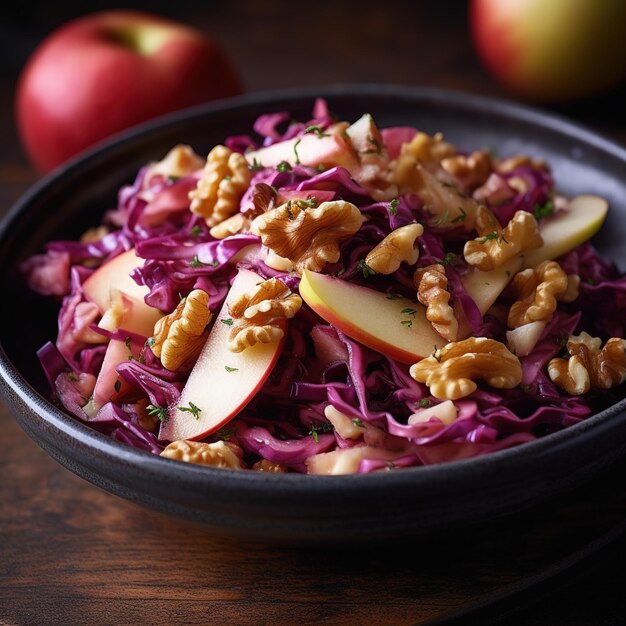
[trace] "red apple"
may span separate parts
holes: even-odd
[[[150,14],[130,11],[114,11],[94,14],[79,18],[55,30],[38,48],[28,62],[18,82],[16,101],[17,124],[24,146],[36,166],[42,171],[48,171],[71,156],[119,131],[157,116],[189,106],[240,93],[240,83],[232,64],[215,43],[196,30]]]
[[[623,33],[626,22],[626,2],[619,0],[473,0],[470,11],[472,35],[479,55],[487,67],[511,90],[529,99],[542,100],[562,100],[589,95],[607,88],[626,77],[626,38]]]

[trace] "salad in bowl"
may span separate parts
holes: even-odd
[[[351,121],[336,121],[323,100],[317,100],[310,121],[296,122],[285,112],[260,116],[250,136],[230,136],[203,158],[183,144],[141,169],[133,183],[120,189],[117,205],[78,241],[53,241],[21,267],[32,290],[61,300],[57,339],[42,346],[39,355],[56,401],[70,414],[120,441],[171,459],[216,467],[278,473],[353,474],[432,464],[477,456],[528,442],[579,422],[621,397],[626,373],[626,278],[588,242],[604,223],[609,205],[592,194],[568,198],[558,194],[548,165],[535,155],[495,155],[484,149],[463,153],[443,138],[412,127],[379,128],[371,114]]]

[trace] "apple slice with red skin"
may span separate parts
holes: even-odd
[[[86,279],[83,285],[83,290],[87,299],[93,302],[104,312],[111,306],[111,299],[112,291],[116,289],[137,300],[144,301],[144,297],[149,292],[148,287],[137,284],[129,275],[135,269],[143,265],[144,261],[136,255],[135,250],[131,249],[117,256],[105,263]]]
[[[398,297],[344,281],[334,277],[305,270],[300,283],[300,294],[304,301],[323,319],[353,339],[400,362],[411,364],[433,353],[435,347],[439,348],[446,344],[446,340],[436,333],[425,315],[425,307],[419,303],[403,297]]]
[[[232,326],[221,322],[230,318],[228,305],[243,294],[252,290],[263,278],[248,270],[240,270],[233,282],[225,303],[215,319],[214,325],[182,392],[177,406],[169,407],[169,419],[161,424],[159,436],[160,440],[173,441],[183,439],[200,439],[218,430],[239,413],[254,396],[273,370],[283,346],[284,339],[268,344],[257,344],[239,353],[231,352],[228,347],[228,340]],[[192,404],[198,408],[198,412],[183,411],[180,407],[193,408]],[[283,331],[287,330],[285,321]]]

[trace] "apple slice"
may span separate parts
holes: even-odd
[[[470,270],[462,279],[463,286],[476,303],[483,316],[507,285],[512,277],[521,269],[535,266],[543,261],[555,259],[588,240],[598,232],[606,217],[608,206],[606,200],[597,196],[583,195],[571,199],[567,211],[561,212],[551,219],[543,220],[540,226],[543,244],[540,248],[512,258],[500,268],[490,271]]]
[[[368,288],[351,284],[333,277],[305,270],[300,283],[300,295],[311,308],[326,321],[353,339],[400,362],[411,364],[431,354],[435,347],[442,347],[447,341],[435,332],[425,315],[425,308],[421,304],[403,297],[391,297],[387,294]]]
[[[596,234],[604,223],[608,210],[608,204],[606,200],[598,196],[590,195],[580,195],[570,201],[567,210],[559,213],[553,217],[542,221],[540,230],[544,243],[540,248],[530,251],[524,255],[524,267],[534,267],[543,261],[556,259],[589,239]]]
[[[258,163],[265,167],[275,167],[283,161],[294,165],[301,164],[306,166],[315,167],[322,165],[326,167],[342,166],[351,171],[355,170],[359,164],[351,148],[342,136],[329,130],[329,135],[325,136],[312,133],[306,134],[301,137],[280,142],[245,154],[247,161],[251,164]]]
[[[134,269],[143,265],[144,260],[136,256],[135,250],[131,249],[115,257],[103,265],[87,278],[83,285],[85,296],[99,307],[102,313],[111,306],[112,289],[116,289],[135,299],[143,301],[149,290],[146,286],[137,284],[129,275]]]
[[[133,298],[113,287],[111,291],[111,304],[102,317],[98,325],[99,327],[112,332],[122,329],[146,337],[152,336],[156,322],[164,315],[157,309],[146,305],[144,301]]]
[[[199,439],[216,431],[238,414],[253,397],[269,376],[280,354],[284,340],[268,344],[257,344],[239,353],[231,352],[228,347],[228,338],[232,326],[220,322],[231,317],[227,305],[249,290],[264,279],[249,270],[240,270],[232,285],[224,305],[215,320],[214,326],[182,392],[178,405],[170,408],[170,418],[161,425],[159,436],[161,440],[173,441],[181,439]],[[199,410],[184,411],[179,407],[195,407]]]

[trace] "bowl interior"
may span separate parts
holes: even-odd
[[[368,537],[378,532],[375,523],[385,520],[384,533],[404,533],[441,527],[442,514],[449,522],[488,517],[490,513],[518,509],[578,481],[589,469],[616,457],[626,445],[625,400],[599,415],[539,441],[476,459],[386,474],[327,479],[295,475],[262,476],[255,472],[227,472],[172,462],[130,449],[61,414],[48,400],[49,390],[35,353],[45,341],[55,339],[58,303],[28,291],[20,275],[19,264],[53,239],[75,239],[88,228],[98,224],[105,210],[115,207],[119,187],[132,182],[138,169],[148,161],[160,159],[175,144],[186,143],[203,155],[228,135],[249,134],[255,119],[264,112],[289,111],[294,119],[308,121],[315,97],[324,96],[339,119],[355,120],[364,112],[372,113],[380,127],[410,125],[431,133],[440,131],[463,151],[488,147],[503,156],[521,152],[545,159],[552,167],[558,190],[567,195],[590,193],[606,197],[611,207],[607,223],[594,242],[610,257],[626,269],[626,150],[586,130],[552,116],[504,102],[436,90],[385,86],[350,86],[296,93],[256,94],[175,114],[132,131],[76,160],[44,180],[20,200],[0,226],[0,288],[5,297],[0,313],[0,368],[19,402],[13,403],[25,429],[59,461],[96,484],[125,497],[232,532],[237,527],[247,536],[275,538],[280,528],[293,539],[311,540],[311,527],[321,536]],[[370,521],[355,532],[353,521],[357,516]],[[311,489],[322,499],[311,500]]]

